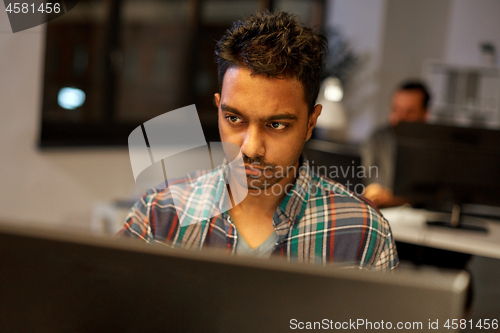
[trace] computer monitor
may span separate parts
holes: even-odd
[[[489,129],[469,128],[420,123],[401,123],[396,127],[397,143],[397,158],[394,184],[394,194],[407,197],[414,206],[435,210],[452,211],[451,223],[435,223],[457,227],[464,227],[468,228],[466,224],[460,222],[460,214],[463,204],[474,204],[496,206],[500,206],[500,131]]]
[[[358,331],[372,331],[382,329],[403,329],[428,330],[432,324],[436,332],[450,332],[445,325],[452,326],[451,320],[463,318],[465,295],[470,278],[466,272],[400,271],[393,274],[288,263],[285,259],[263,259],[236,257],[211,251],[194,252],[123,240],[93,237],[31,227],[0,225],[0,325],[2,332],[251,332],[279,332],[310,327],[341,330],[354,328]]]
[[[358,149],[347,145],[324,141],[311,139],[304,146],[303,152],[307,158],[312,171],[317,175],[321,175],[331,179],[343,185],[348,189],[357,194],[362,194],[364,190],[362,183],[363,178],[359,177],[359,172],[362,166],[361,159]]]

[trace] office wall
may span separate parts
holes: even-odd
[[[393,90],[400,82],[409,78],[416,78],[423,79],[423,69],[426,62],[430,60],[440,60],[444,59],[446,43],[448,36],[452,0],[428,0],[410,1],[388,0],[385,24],[383,52],[383,61],[381,66],[380,85],[380,92],[377,109],[378,111],[376,123],[381,124],[387,123]]]
[[[445,59],[449,62],[454,64],[478,66],[483,65],[479,44],[485,41],[493,42],[496,48],[497,56],[497,66],[500,65],[499,57],[500,53],[500,1],[496,0],[476,0],[472,1],[464,0],[452,0],[450,26],[446,46]]]
[[[88,228],[92,206],[97,201],[108,201],[125,197],[135,189],[127,149],[67,150],[39,151],[36,146],[39,129],[43,54],[44,50],[44,25],[22,32],[12,34],[3,2],[0,6],[0,200],[0,220],[21,223],[34,223],[72,228]]]
[[[343,103],[347,111],[346,116],[348,125],[346,141],[361,141],[371,129],[378,113],[377,106],[378,95],[380,94],[380,68],[382,63],[384,38],[385,21],[387,0],[329,0],[327,4],[327,14],[326,25],[338,27],[348,40],[352,49],[358,57],[358,63],[345,87]]]

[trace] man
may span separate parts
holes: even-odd
[[[363,165],[369,170],[370,167],[377,166],[377,172],[372,174],[372,178],[368,179],[368,183],[364,195],[379,207],[386,207],[402,205],[407,202],[406,198],[395,196],[392,194],[396,148],[396,137],[394,129],[400,122],[426,122],[428,115],[428,107],[430,100],[430,95],[427,88],[422,82],[416,81],[408,81],[402,83],[395,92],[392,99],[392,106],[389,118],[389,125],[379,129],[373,134],[363,148]]]
[[[324,55],[327,47],[326,39],[300,24],[294,16],[282,12],[258,14],[236,23],[217,44],[216,53],[220,91],[214,95],[218,110],[219,128],[222,141],[234,143],[240,147],[244,161],[249,194],[241,203],[215,217],[182,227],[168,191],[151,190],[134,206],[120,235],[140,238],[148,242],[159,242],[171,246],[193,249],[216,247],[227,249],[228,253],[268,257],[274,255],[286,257],[290,261],[325,265],[338,262],[350,267],[381,270],[394,268],[399,264],[390,226],[374,206],[331,180],[313,175],[305,158],[301,154],[304,144],[310,137],[322,107],[314,104],[318,95]],[[195,188],[185,202],[197,202],[200,188]],[[220,180],[210,188],[225,189]],[[199,212],[201,204],[189,208]]]

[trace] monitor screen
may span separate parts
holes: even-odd
[[[500,206],[500,130],[469,128],[420,123],[402,123],[396,128],[397,142],[397,157],[394,190],[395,194],[407,197],[413,205],[419,207],[450,210],[453,205],[476,204],[495,206]]]
[[[358,330],[367,332],[388,329],[426,330],[432,327],[434,332],[450,332],[445,326],[447,320],[463,316],[466,289],[469,283],[468,273],[461,271],[439,272],[428,270],[401,270],[394,274],[289,263],[278,258],[263,259],[231,256],[214,250],[197,252],[139,243],[129,240],[114,240],[67,233],[59,230],[0,223],[0,286],[0,321],[3,332],[280,332],[298,329]]]

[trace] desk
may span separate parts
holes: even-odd
[[[489,220],[482,218],[472,218],[476,224],[486,227],[489,231],[487,234],[478,232],[463,230],[453,230],[448,228],[430,227],[426,225],[426,220],[438,220],[449,217],[449,214],[432,212],[420,209],[415,209],[405,206],[381,209],[382,214],[389,221],[395,240],[407,243],[435,248],[452,251],[493,258],[500,259],[500,221]]]

